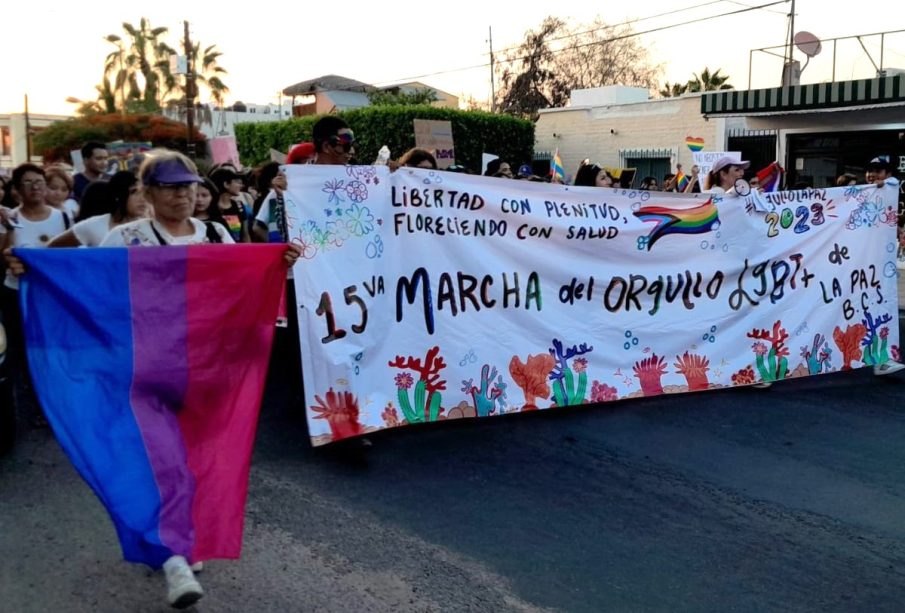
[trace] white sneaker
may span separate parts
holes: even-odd
[[[167,602],[172,608],[182,609],[192,605],[202,598],[203,591],[201,586],[194,576],[184,556],[172,556],[163,565],[167,586]]]
[[[893,361],[889,361],[879,365],[874,365],[873,369],[874,375],[881,376],[890,374],[905,370],[905,364]]]

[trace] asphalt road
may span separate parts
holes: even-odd
[[[252,469],[243,559],[209,563],[200,578],[207,592],[197,611],[746,611],[902,611],[905,604],[905,372],[879,379],[864,370],[780,383],[767,390],[728,390],[629,401],[601,407],[528,414],[405,429],[376,436],[365,464],[307,447],[305,425],[272,388],[262,416]],[[70,467],[48,430],[26,430],[11,455],[0,460],[0,611],[166,611],[162,576],[121,560],[113,528],[99,503]]]

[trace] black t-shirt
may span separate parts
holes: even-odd
[[[247,206],[234,200],[230,200],[230,205],[227,209],[219,208],[224,222],[232,237],[237,243],[242,241],[242,232],[243,228],[248,222],[250,215]]]

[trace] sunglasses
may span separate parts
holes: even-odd
[[[344,152],[348,153],[354,145],[354,135],[351,131],[347,132],[339,133],[330,137],[329,141],[332,146],[338,146],[342,148]]]

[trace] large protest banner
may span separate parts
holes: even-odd
[[[895,215],[896,185],[746,195],[677,194],[541,184],[417,169],[316,166],[290,166],[287,200],[290,233],[304,253],[295,270],[306,399],[312,443],[319,444],[399,425],[752,384],[849,369],[898,358]]]

